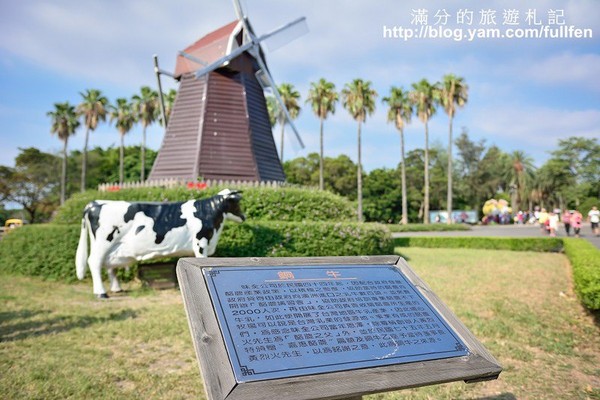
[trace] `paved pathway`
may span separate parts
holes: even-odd
[[[470,231],[456,231],[434,232],[409,232],[393,233],[392,237],[430,236],[444,236],[455,237],[459,236],[498,237],[549,237],[545,234],[537,226],[525,225],[495,225],[493,226],[474,226]],[[600,249],[600,238],[592,235],[589,223],[582,228],[581,237],[589,241]],[[556,237],[566,237],[565,229],[560,229]]]

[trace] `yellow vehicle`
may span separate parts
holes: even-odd
[[[23,226],[23,220],[19,219],[11,218],[13,219],[7,219],[5,222],[5,232],[7,232],[13,229]]]

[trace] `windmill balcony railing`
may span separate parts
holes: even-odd
[[[103,183],[98,186],[98,191],[103,192],[114,192],[126,189],[145,188],[158,187],[165,188],[186,187],[191,190],[203,190],[209,187],[263,187],[274,188],[288,186],[285,182],[277,181],[253,181],[231,180],[216,180],[210,179],[199,181],[192,181],[188,179],[172,178],[141,181],[118,183]]]

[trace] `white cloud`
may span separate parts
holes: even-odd
[[[483,109],[473,120],[475,129],[480,129],[489,134],[522,140],[526,140],[530,143],[537,143],[540,139],[547,140],[552,140],[567,136],[593,136],[600,137],[600,110],[570,110],[535,107],[522,107],[509,106],[502,108]]]
[[[600,69],[600,54],[583,54],[561,53],[563,54],[554,55],[536,62],[524,68],[526,77],[542,84],[555,85],[574,85],[584,88],[590,88],[600,92],[600,80],[598,76]]]

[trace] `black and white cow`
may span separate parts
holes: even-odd
[[[214,253],[226,218],[240,223],[246,219],[240,208],[241,192],[225,189],[215,196],[202,200],[192,200],[184,202],[147,203],[139,202],[113,201],[96,200],[86,206],[83,215],[80,237],[76,255],[76,267],[78,279],[84,279],[87,264],[89,266],[93,281],[93,293],[102,298],[108,297],[102,283],[101,270],[102,265],[107,269],[112,291],[117,292],[121,290],[114,268],[130,266],[133,262],[168,256],[187,256],[206,257]],[[91,244],[88,258],[88,236]]]

